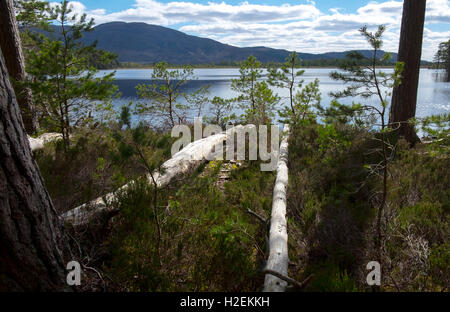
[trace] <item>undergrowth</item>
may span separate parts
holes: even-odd
[[[341,124],[317,124],[313,122],[293,129],[289,143],[289,180],[288,199],[290,259],[298,264],[290,272],[300,279],[315,274],[306,290],[313,291],[364,291],[372,289],[366,284],[367,263],[377,259],[374,249],[375,215],[382,185],[382,177],[370,173],[367,164],[380,161],[371,151],[376,143],[373,139],[374,133],[358,130],[353,126]],[[450,164],[448,156],[435,157],[420,146],[412,149],[400,140],[395,158],[392,162],[389,177],[387,207],[383,215],[382,274],[381,291],[437,291],[448,290],[450,273],[449,250],[449,190],[450,176],[447,169]]]
[[[217,177],[221,167],[221,162],[214,161],[203,167],[192,177],[177,185],[172,185],[159,193],[159,201],[162,238],[160,263],[156,258],[155,241],[156,232],[151,208],[152,196],[152,188],[144,181],[135,184],[126,194],[122,194],[117,202],[121,211],[109,242],[111,256],[105,264],[105,271],[116,278],[111,287],[116,290],[139,291],[255,291],[263,286],[263,275],[260,271],[265,257],[265,226],[254,217],[246,212],[247,208],[267,217],[270,212],[272,191],[274,179],[273,173],[261,173],[259,163],[251,162],[244,166],[233,170],[223,192],[218,188]]]

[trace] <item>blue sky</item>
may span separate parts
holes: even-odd
[[[374,30],[380,23],[387,26],[384,49],[393,52],[397,52],[402,10],[402,0],[380,0],[376,1],[362,0],[296,0],[250,0],[246,1],[232,0],[186,0],[182,1],[166,0],[80,0],[71,2],[76,13],[86,13],[95,19],[96,24],[114,21],[135,22],[142,22],[159,25],[182,31],[189,34],[205,37],[236,46],[265,46],[303,52],[318,53],[368,48],[367,44],[356,30],[365,25]],[[439,43],[450,39],[450,0],[428,0],[424,35],[423,58],[431,61]]]
[[[92,10],[100,8],[106,9],[108,13],[116,11],[124,10],[131,7],[136,2],[133,0],[85,0],[80,2],[82,2],[88,10]],[[346,0],[320,0],[315,2],[317,8],[321,10],[326,11],[331,8],[342,7],[347,13],[354,12],[360,7],[368,3],[368,0],[354,0],[350,1]],[[289,4],[294,5],[302,2],[307,4],[307,1],[290,1],[268,0],[248,1],[250,3],[270,5]],[[229,4],[236,5],[245,2],[240,0],[232,0],[228,1],[223,1]],[[221,1],[211,1],[193,1],[191,2],[206,4],[209,2],[223,2]],[[162,0],[158,2],[164,3],[175,2],[168,0]],[[177,2],[187,2],[185,1],[174,1]]]

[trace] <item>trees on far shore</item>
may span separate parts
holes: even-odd
[[[450,83],[450,40],[448,40],[448,41],[440,43],[434,59],[435,65],[438,69],[442,68],[446,70],[446,81]]]

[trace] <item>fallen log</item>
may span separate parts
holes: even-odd
[[[59,133],[45,133],[43,134],[37,138],[28,137],[28,138],[32,152],[44,148],[44,144],[53,141],[62,139],[62,135]]]
[[[288,147],[289,125],[284,125],[284,136],[281,142],[278,158],[277,169],[277,174],[273,194],[273,199],[270,223],[269,246],[269,257],[267,261],[265,272],[278,272],[278,276],[272,273],[266,273],[265,277],[264,288],[264,292],[284,292],[288,284],[286,280],[280,279],[279,276],[288,276],[288,265],[289,261],[288,254],[288,241],[286,215],[286,203],[287,197],[286,195],[288,183],[288,169],[287,165],[288,159]]]
[[[167,185],[177,177],[189,174],[199,167],[203,163],[210,159],[216,145],[225,142],[230,135],[234,135],[236,132],[245,130],[248,126],[236,126],[226,131],[192,142],[176,154],[162,165],[162,173],[155,171],[154,176],[158,188]],[[111,204],[117,197],[120,192],[125,190],[131,186],[133,182],[130,182],[117,190],[105,195],[73,209],[65,213],[61,216],[64,221],[76,226],[88,223],[94,216],[103,213],[113,212],[118,208],[114,208]],[[153,184],[150,174],[147,174],[146,177],[149,182]]]

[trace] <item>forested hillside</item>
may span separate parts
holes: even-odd
[[[185,34],[185,33],[161,26],[139,23],[112,22],[95,26],[93,31],[86,33],[82,40],[86,45],[98,41],[98,48],[118,54],[118,62],[129,62],[145,64],[151,64],[163,61],[173,64],[183,65],[192,64],[231,64],[245,60],[252,54],[263,63],[283,63],[290,52],[285,50],[275,49],[264,47],[249,47],[241,48],[221,43],[214,40]],[[325,65],[336,64],[336,60],[342,59],[346,57],[347,52],[333,52],[321,54],[299,53],[299,57],[305,61],[320,61]],[[367,50],[362,50],[361,52],[365,57],[371,53]],[[60,29],[54,25],[55,34],[60,33]],[[379,51],[377,57],[381,58],[385,51]],[[391,64],[397,60],[394,52]]]

